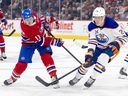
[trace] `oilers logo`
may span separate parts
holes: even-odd
[[[96,38],[99,43],[107,43],[109,39],[105,34],[103,34],[99,33],[101,34],[96,34]]]

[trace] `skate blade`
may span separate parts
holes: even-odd
[[[3,57],[3,59],[7,59],[7,57]]]
[[[84,85],[83,90],[87,90],[91,88],[93,86],[88,87]]]
[[[0,61],[5,61],[2,59],[0,59]]]
[[[117,78],[120,79],[127,79],[127,76],[123,75],[121,75]]]
[[[88,90],[90,87],[83,86],[85,87],[81,88],[84,90]]]
[[[56,89],[60,88],[60,87],[57,83],[56,85],[52,85],[53,88]]]

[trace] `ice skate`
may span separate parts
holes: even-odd
[[[1,55],[0,57],[0,61],[3,61],[3,59]]]
[[[52,76],[51,78],[53,83],[54,80],[55,81],[53,84],[52,85],[54,89],[60,88],[59,83],[59,81],[56,81],[55,80],[57,80],[57,76]]]
[[[3,53],[2,51],[1,56],[3,59],[7,59],[7,57],[4,51]]]
[[[94,80],[91,76],[87,81],[88,82],[85,82],[84,86],[87,88],[91,87],[95,81],[95,78]]]
[[[16,80],[12,80],[11,78],[9,79],[8,79],[4,81],[4,85],[8,86],[9,85],[13,84]]]
[[[73,79],[69,81],[69,84],[72,86],[79,82],[80,80],[81,79],[77,79],[75,76]]]
[[[126,69],[122,67],[123,68],[121,68],[119,73],[120,73],[119,79],[123,79],[127,78],[128,74],[126,73]]]

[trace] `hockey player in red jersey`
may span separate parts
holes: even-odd
[[[13,83],[19,78],[20,78],[21,74],[24,72],[28,65],[28,63],[32,63],[32,58],[35,50],[37,49],[41,57],[41,59],[45,66],[50,76],[52,81],[56,80],[57,79],[56,68],[54,64],[54,61],[52,57],[51,58],[52,53],[52,49],[51,49],[50,45],[54,45],[60,47],[62,46],[63,42],[61,39],[57,38],[49,37],[45,37],[44,31],[45,30],[41,29],[41,21],[37,14],[33,11],[31,9],[27,8],[22,13],[22,18],[20,23],[22,31],[22,44],[20,53],[18,61],[14,69],[13,70],[12,74],[10,79],[5,80],[4,83],[5,85],[9,85]],[[58,81],[53,84],[54,89],[55,88],[59,88]]]
[[[5,53],[5,41],[3,35],[2,29],[0,27],[0,48],[1,52],[0,59],[2,62],[4,58],[5,60],[7,57]],[[6,19],[5,19],[3,11],[0,9],[0,22],[2,22],[6,27],[7,21]]]
[[[51,31],[51,24],[55,22],[56,26],[56,29],[59,29],[59,23],[57,19],[48,12],[47,11],[45,15],[41,17],[41,22],[42,20],[43,27],[45,27],[46,31],[52,32]]]

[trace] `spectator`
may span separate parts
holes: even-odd
[[[4,0],[3,1],[1,5],[1,6],[4,11],[4,13],[7,13],[7,18],[10,18],[15,19],[20,18],[20,16],[22,9],[29,7],[34,9],[38,14],[43,14],[40,12],[45,11],[43,12],[47,11],[53,13],[53,14],[56,18],[62,20],[60,19],[67,20],[91,20],[92,10],[99,6],[101,6],[105,8],[107,12],[106,12],[108,16],[112,17],[113,19],[122,20],[126,20],[127,13],[128,7],[127,9],[128,1],[128,0],[72,0],[74,1],[70,0]],[[12,6],[9,6],[9,5],[11,1],[12,1]],[[12,12],[11,10],[12,7]],[[12,17],[11,15],[12,13]],[[5,6],[6,5],[8,6]],[[7,10],[8,9],[10,10]]]

